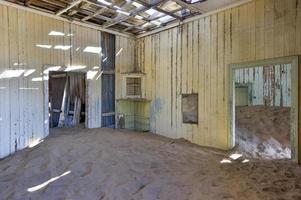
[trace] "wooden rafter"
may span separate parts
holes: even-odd
[[[188,9],[192,11],[194,11],[201,14],[201,13],[205,12],[204,11],[188,3],[181,0],[172,0],[181,6]]]
[[[81,3],[83,1],[81,0],[77,0],[75,1],[67,7],[58,11],[58,12],[55,14],[59,16],[60,15],[69,10],[75,6]]]
[[[142,12],[146,12],[144,11],[148,10],[152,8],[155,8],[161,4],[166,2],[167,1],[169,0],[161,0],[163,1],[158,1],[158,2],[152,5],[149,5],[143,2],[143,4],[140,4],[144,6],[144,8],[139,10],[137,10],[131,13],[130,15],[120,19],[113,23],[106,24],[102,27],[107,28],[121,22],[126,20]],[[141,2],[136,1],[139,3]],[[145,5],[145,6],[143,5],[144,3]]]
[[[176,21],[182,21],[194,16],[197,14],[202,14],[204,11],[186,1],[178,0],[157,0],[152,4],[142,0],[116,0],[118,1],[107,0],[110,4],[103,3],[97,0],[4,0],[28,7],[33,8],[38,10],[66,18],[69,20],[80,21],[84,23],[97,25],[104,29],[108,28],[122,32],[133,33],[135,34],[142,31],[150,31],[169,24]],[[177,4],[175,9],[166,9],[162,7],[167,1],[171,1]],[[143,13],[150,9],[157,11],[156,13],[162,13],[149,16]],[[187,9],[188,13],[185,17],[177,13],[178,12]],[[170,16],[170,21],[164,22],[159,18]],[[132,9],[132,6],[135,6],[135,2],[142,6]],[[151,22],[154,25],[146,25]],[[123,16],[122,12],[127,12]],[[173,5],[166,5],[169,6],[173,7]]]

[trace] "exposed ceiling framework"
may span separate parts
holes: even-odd
[[[237,3],[240,0],[5,0],[7,1],[31,8],[63,17],[68,19],[98,26],[105,29],[109,29],[123,33],[138,35],[163,27],[175,21],[182,21],[188,18],[208,12],[233,3]]]

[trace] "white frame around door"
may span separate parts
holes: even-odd
[[[276,58],[257,61],[240,63],[230,64],[229,67],[229,100],[228,98],[229,104],[229,132],[228,143],[232,149],[235,145],[235,95],[234,91],[235,87],[234,74],[236,69],[248,68],[253,67],[258,67],[260,66],[265,67],[273,65],[282,64],[291,64],[291,84],[292,88],[291,109],[290,115],[291,115],[290,127],[291,127],[290,131],[291,153],[292,151],[291,159],[298,162],[298,149],[299,151],[298,144],[298,56],[289,56],[291,57]]]

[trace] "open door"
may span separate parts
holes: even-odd
[[[86,77],[85,73],[79,72],[50,72],[49,75],[49,120],[49,124],[50,128],[59,127],[65,127],[78,126],[85,123],[86,113],[85,111],[86,103],[85,101]]]

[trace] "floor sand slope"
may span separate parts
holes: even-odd
[[[72,128],[70,129],[55,129],[50,136],[44,142],[33,148],[21,151],[5,159],[0,162],[0,199],[33,200],[98,200],[102,199],[111,200],[115,199],[153,200],[157,199],[166,200],[234,200],[280,199],[291,200],[301,199],[301,168],[288,160],[276,161],[267,161],[251,160],[245,163],[242,157],[236,160],[229,159],[230,153],[211,149],[198,147],[182,140],[173,140],[160,137],[150,133],[136,133],[124,130],[104,129],[90,129]],[[232,163],[219,163],[226,158]]]

